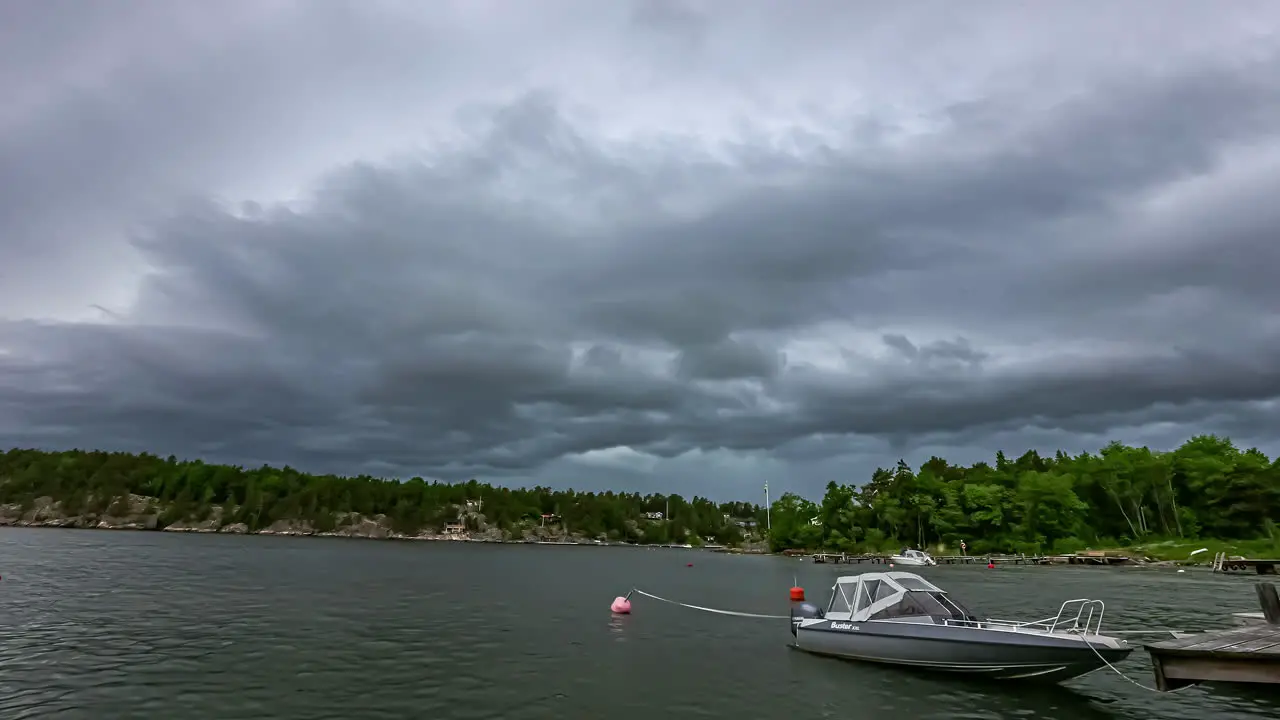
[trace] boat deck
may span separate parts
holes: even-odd
[[[1145,646],[1151,658],[1158,690],[1167,691],[1205,681],[1219,682],[1280,684],[1280,625],[1262,624],[1191,635]]]

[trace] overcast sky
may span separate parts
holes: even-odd
[[[1171,449],[1193,433],[1218,432],[1274,453],[1280,449],[1280,8],[1273,0],[989,2],[470,0],[156,1],[6,0],[0,17],[0,446],[139,450],[247,464],[291,464],[304,470],[650,491],[762,500],[762,485],[818,496],[828,480],[863,482],[875,467],[939,455],[965,463],[1005,452],[1094,450],[1113,439]]]

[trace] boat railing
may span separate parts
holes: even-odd
[[[1046,632],[1076,632],[1086,635],[1099,635],[1106,604],[1102,601],[1082,598],[1065,601],[1056,615],[1039,620],[1029,621],[1019,621],[995,619],[977,620],[946,619],[943,624],[981,628],[1004,628],[1014,631],[1023,631],[1042,630]]]
[[[1050,617],[1044,620],[1030,621],[1019,621],[991,618],[980,620],[965,620],[950,618],[944,620],[944,625],[971,627],[980,629],[993,628],[1003,628],[1011,630],[1029,629],[1038,626],[1043,626],[1046,630],[1055,618]]]
[[[1051,633],[1061,625],[1065,626],[1069,621],[1071,626],[1063,628],[1068,632],[1079,632],[1086,635],[1090,634],[1090,630],[1092,626],[1092,634],[1096,635],[1100,634],[1102,621],[1105,610],[1105,603],[1100,600],[1082,598],[1065,601],[1060,608],[1059,613],[1050,629]],[[1073,618],[1069,614],[1073,607],[1076,611]]]

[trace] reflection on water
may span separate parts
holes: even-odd
[[[620,642],[625,641],[626,616],[615,613],[610,613],[609,626],[610,631],[616,635],[615,639]]]
[[[1276,693],[1201,686],[1173,695],[1145,691],[1104,670],[1059,687],[990,683],[816,657],[786,649],[792,639],[786,622],[711,615],[636,597],[631,616],[609,613],[610,600],[633,586],[693,604],[761,613],[785,613],[788,587],[797,582],[820,604],[835,577],[858,569],[773,558],[700,554],[691,569],[689,551],[502,546],[81,531],[2,529],[0,538],[0,718],[181,718],[188,720],[243,718],[637,718],[876,717],[892,712],[915,718],[1101,718],[1192,720],[1278,717]],[[1096,596],[1107,600],[1106,628],[1198,628],[1255,603],[1250,581],[1198,573],[1088,568],[942,568],[923,568],[921,573],[994,616],[1044,617],[1068,597]],[[1119,667],[1131,677],[1150,685],[1150,662],[1139,650]]]

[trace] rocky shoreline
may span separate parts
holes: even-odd
[[[0,505],[0,527],[55,528],[148,531],[184,533],[317,537],[349,538],[379,540],[436,541],[527,544],[532,543],[568,544],[595,546],[630,546],[634,544],[560,532],[559,528],[531,524],[518,529],[518,535],[490,525],[482,514],[461,509],[459,521],[476,529],[451,532],[422,531],[412,534],[396,532],[387,516],[382,514],[366,517],[356,512],[338,515],[335,529],[322,531],[303,520],[279,520],[255,531],[243,522],[224,522],[222,507],[212,507],[204,520],[180,520],[166,524],[161,523],[166,510],[156,498],[131,494],[127,498],[127,511],[123,497],[111,506],[117,513],[71,513],[66,511],[62,502],[46,496],[37,498],[25,509],[19,504]],[[748,547],[725,549],[731,552],[762,553],[762,543],[749,543]]]
[[[204,520],[182,520],[162,525],[164,510],[156,498],[130,494],[127,499],[128,511],[121,513],[68,513],[62,503],[46,496],[37,498],[27,510],[16,504],[0,505],[0,527],[67,528],[113,530],[327,537],[400,540],[437,540],[487,542],[530,542],[563,540],[592,543],[589,539],[574,535],[562,535],[549,528],[534,527],[522,529],[521,535],[517,537],[499,528],[488,526],[483,517],[472,514],[471,520],[478,530],[448,533],[425,530],[415,534],[400,533],[392,529],[390,519],[384,515],[365,517],[357,513],[346,513],[336,518],[336,528],[322,532],[302,520],[279,520],[255,531],[243,522],[224,523],[222,507],[213,507]]]
[[[390,518],[382,514],[366,517],[356,512],[338,515],[335,529],[322,531],[301,520],[280,520],[254,531],[244,522],[223,522],[221,507],[212,507],[204,520],[180,520],[166,524],[161,521],[166,509],[157,498],[130,494],[127,498],[127,511],[123,499],[110,505],[118,514],[107,512],[68,513],[61,502],[47,496],[37,498],[25,508],[18,504],[0,505],[0,527],[53,528],[147,531],[186,533],[349,538],[378,540],[435,541],[526,544],[532,543],[598,546],[683,547],[687,545],[648,545],[592,538],[573,533],[565,534],[556,527],[544,527],[533,524],[517,528],[519,535],[489,525],[482,514],[460,509],[459,523],[475,527],[473,531],[440,532],[425,530],[412,534],[397,532],[392,527]],[[1208,564],[1209,560],[1153,558],[1126,552],[1125,564],[1132,566],[1159,567],[1178,567]],[[722,552],[754,554],[775,554],[802,557],[829,554],[818,551],[789,550],[771,553],[761,540],[738,547],[717,549]]]

